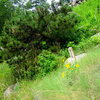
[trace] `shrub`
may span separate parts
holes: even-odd
[[[67,58],[69,57],[68,49],[67,48],[65,49],[61,49],[58,54],[60,56]]]
[[[58,14],[54,14],[54,17],[49,19],[50,20],[46,20],[48,23],[49,24],[48,27],[47,26],[45,32],[44,30],[42,34],[45,35],[45,36],[50,38],[56,41],[68,41],[66,42],[73,40],[77,40],[77,37],[80,37],[80,34],[78,34],[77,29],[75,26],[76,24],[77,26],[77,24],[80,20],[79,16],[76,14],[72,12],[69,12],[68,14],[64,12],[62,12]],[[47,15],[46,17],[48,17]],[[66,10],[67,12],[67,9]]]
[[[43,51],[41,50],[46,49],[50,50],[54,52],[58,52],[60,48],[61,45],[60,44],[66,41],[75,40],[77,40],[76,36],[77,37],[81,35],[75,32],[77,31],[77,30],[75,26],[79,21],[79,16],[76,14],[72,12],[72,8],[70,6],[66,5],[65,5],[55,11],[50,12],[48,7],[43,7],[39,6],[35,9],[37,10],[29,11],[25,9],[17,8],[16,8],[12,15],[11,19],[6,21],[4,25],[2,33],[0,37],[0,47],[2,47],[4,48],[4,52],[3,59],[6,60],[11,67],[13,71],[13,75],[18,79],[26,78],[30,78],[31,79],[35,77],[35,75],[39,73],[39,68],[41,68],[41,73],[45,74],[57,68],[57,59],[55,58],[59,58],[56,55],[48,51]],[[57,43],[60,45],[54,46],[55,44],[53,43]],[[61,53],[59,54],[64,55],[63,53],[61,54]],[[38,60],[37,58],[38,55]],[[38,67],[37,65],[38,62]]]
[[[70,9],[72,8],[67,5],[62,7],[60,8],[62,9],[57,10],[57,13],[54,12],[50,13],[48,8],[42,7],[38,7],[34,12],[28,11],[24,11],[21,9],[16,8],[16,12],[13,13],[11,19],[6,21],[4,26],[3,31],[0,38],[0,46],[2,46],[6,52],[5,53],[5,60],[8,60],[8,62],[13,70],[14,76],[17,78],[22,78],[26,77],[31,78],[36,75],[37,72],[38,74],[38,69],[36,63],[38,62],[34,59],[36,59],[38,54],[43,50],[41,49],[51,49],[51,51],[56,51],[55,49],[59,47],[55,46],[52,46],[51,48],[51,43],[52,44],[59,41],[57,40],[74,40],[77,35],[78,34],[74,34],[75,29],[74,27],[78,22],[78,16],[75,14],[70,12],[73,11]],[[57,64],[56,60],[55,55],[49,52],[45,51],[45,52],[43,51],[39,56],[39,60],[41,63],[39,63],[39,66],[43,67],[50,66],[46,68],[48,69],[42,69],[44,73],[48,73],[48,72],[53,70],[53,67],[55,70]],[[42,65],[41,59],[44,58],[44,60],[46,60],[44,64]],[[47,53],[48,56],[47,57],[48,59],[45,58],[46,54]],[[55,61],[50,61],[53,60]],[[62,27],[61,25],[62,23]]]
[[[56,69],[57,69],[59,63],[58,60],[59,57],[55,54],[51,53],[50,51],[44,50],[38,55],[38,60],[37,64],[38,64],[40,76],[41,74],[43,76],[50,72]]]
[[[89,38],[85,39],[84,39],[80,42],[78,48],[83,49],[89,49],[90,47],[94,47],[99,44],[100,44],[100,35],[95,36],[97,35],[95,35]]]
[[[99,33],[95,35],[90,38],[95,45],[96,43],[96,45],[100,43],[100,33]]]
[[[68,47],[70,46],[74,48],[75,49],[80,50],[85,52],[85,50],[90,49],[88,48],[94,47],[98,45],[100,45],[100,34],[96,34],[96,35],[91,36],[93,37],[88,38],[84,38],[80,41],[78,45],[75,45],[74,42],[69,42]]]
[[[35,55],[39,55],[36,53],[39,51],[35,51],[33,48],[32,50],[30,50],[26,52],[22,53],[22,55],[15,56],[8,60],[7,62],[10,66],[12,70],[13,74],[16,79],[16,80],[21,79],[28,79],[26,78],[31,79],[35,79],[35,75],[38,74],[37,59],[38,58],[33,56]]]
[[[100,31],[99,24],[100,17],[99,16],[99,1],[97,0],[86,0],[88,1],[84,2],[77,6],[73,8],[73,11],[77,13],[81,18],[81,22],[77,25],[76,25],[79,30],[79,33],[85,36],[85,37],[92,36],[94,34],[99,32]]]

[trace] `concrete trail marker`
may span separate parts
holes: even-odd
[[[73,63],[80,60],[82,58],[88,54],[85,53],[75,56],[74,52],[72,48],[73,47],[69,47],[68,49],[70,56],[65,62],[64,65],[65,63],[65,65],[69,63]]]
[[[68,50],[71,58],[75,61],[76,61],[76,57],[72,47],[69,47]]]

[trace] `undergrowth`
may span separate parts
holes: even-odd
[[[100,48],[96,49],[92,49],[94,50],[87,52],[87,54],[84,58],[77,62],[78,66],[79,65],[76,69],[77,70],[71,70],[66,68],[65,65],[63,65],[56,71],[52,72],[46,76],[42,79],[38,79],[34,81],[30,81],[24,80],[19,83],[16,88],[14,93],[12,95],[12,100],[14,99],[21,100],[33,100],[37,98],[41,98],[41,100],[89,100],[93,99],[95,100],[99,100],[100,86],[100,52],[99,53]],[[63,78],[62,76],[62,72],[66,72],[66,74]]]

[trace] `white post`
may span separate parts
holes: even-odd
[[[77,0],[73,0],[72,3],[73,7],[75,5]]]
[[[68,49],[70,56],[70,57],[74,59],[75,62],[76,60],[76,58],[72,47],[69,47]]]

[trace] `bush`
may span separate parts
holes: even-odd
[[[40,76],[41,74],[43,76],[50,72],[56,69],[57,69],[57,68],[59,64],[58,59],[60,58],[55,54],[51,53],[50,51],[44,50],[38,55],[38,60],[37,64],[38,64]]]
[[[15,80],[22,79],[28,79],[26,78],[31,79],[35,79],[35,75],[38,74],[37,59],[38,58],[33,56],[38,55],[38,53],[37,55],[38,49],[36,52],[33,48],[32,50],[30,50],[26,52],[22,53],[22,55],[15,56],[8,60],[7,62],[10,66],[12,70],[13,74],[13,76],[17,79]]]
[[[96,45],[100,43],[100,33],[99,33],[95,35],[90,38],[95,45],[96,43]]]
[[[0,47],[2,47],[4,48],[4,52],[3,59],[6,60],[11,67],[13,71],[13,75],[18,79],[26,78],[30,78],[31,79],[35,77],[35,75],[39,73],[39,68],[41,68],[41,73],[45,74],[57,68],[58,63],[57,62],[57,56],[54,54],[50,52],[46,51],[41,51],[44,49],[50,50],[57,53],[59,50],[62,42],[78,39],[76,37],[80,35],[76,33],[75,25],[79,22],[79,16],[76,14],[72,12],[72,8],[70,6],[66,5],[65,5],[55,11],[51,12],[50,12],[48,7],[43,7],[39,6],[35,9],[37,10],[29,11],[25,9],[17,8],[16,8],[12,15],[11,19],[6,21],[4,25],[2,33],[0,37]],[[55,43],[59,43],[59,45],[55,46]],[[38,62],[38,66],[37,64]]]
[[[86,37],[92,36],[94,34],[99,32],[100,31],[99,24],[100,17],[99,16],[99,1],[97,0],[86,0],[88,1],[84,2],[77,6],[73,8],[73,12],[74,10],[81,18],[81,22],[77,25],[76,25],[79,30],[79,33],[83,35],[82,36],[84,35]]]
[[[60,56],[67,58],[69,57],[68,49],[67,48],[65,49],[61,49],[58,54]]]
[[[72,12],[69,12],[68,14],[64,12],[62,12],[58,14],[54,14],[54,17],[53,17],[48,20],[46,20],[48,23],[49,24],[48,27],[47,26],[45,32],[44,30],[42,34],[45,35],[45,36],[50,38],[56,41],[65,41],[63,42],[67,41],[68,42],[73,40],[77,40],[77,37],[80,37],[80,33],[79,35],[75,26],[76,24],[77,26],[77,24],[80,20],[79,16],[76,14]],[[66,11],[68,10],[66,9],[65,9]],[[47,15],[46,17],[48,17]]]
[[[100,44],[100,35],[95,36],[97,35],[95,35],[93,36],[92,37],[87,39],[83,39],[79,44],[78,48],[83,49],[89,49],[90,47],[94,47],[99,44]]]
[[[96,34],[96,35],[91,36],[93,37],[88,38],[84,38],[80,41],[78,45],[75,45],[74,42],[69,42],[68,47],[70,47],[70,46],[74,48],[75,49],[82,51],[84,51],[84,52],[88,49],[92,47],[94,47],[98,45],[100,45],[100,34]]]

